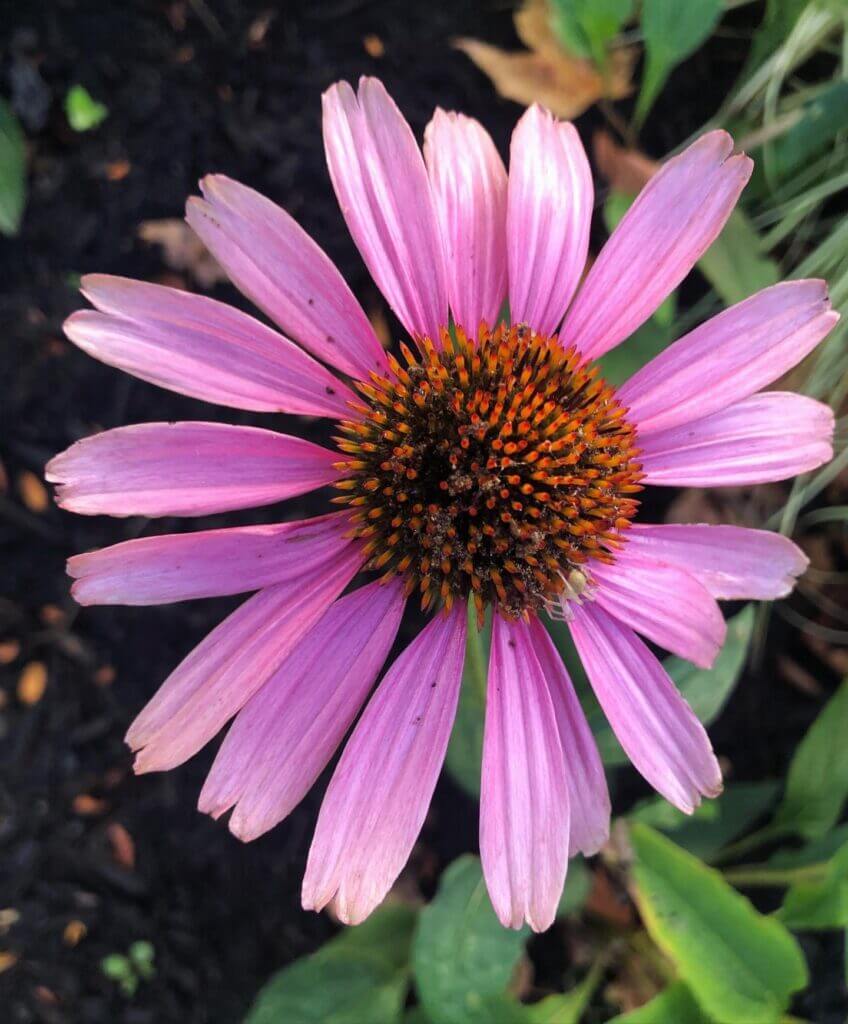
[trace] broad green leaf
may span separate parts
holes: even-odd
[[[492,908],[482,876],[479,859],[466,854],[453,862],[443,874],[436,897],[421,913],[413,945],[412,958],[418,995],[428,1017],[435,1024],[468,1024],[472,1021],[492,1021],[492,999],[501,1002],[522,952],[528,933],[526,928],[517,931],[502,928]]]
[[[446,767],[453,778],[465,791],[475,798],[479,798],[485,712],[486,686],[491,635],[491,622],[489,617],[482,631],[478,631],[473,602],[469,602],[466,654],[460,695],[455,720],[446,755]]]
[[[821,880],[801,881],[791,886],[777,915],[786,926],[794,930],[814,929],[818,930],[848,927],[848,843],[835,854]]]
[[[677,0],[644,0],[641,22],[647,55],[642,85],[636,108],[636,122],[641,125],[672,70],[706,41],[718,21],[722,8],[722,0],[686,0],[685,4]]]
[[[732,213],[720,235],[698,262],[698,267],[725,303],[729,305],[742,301],[758,291],[776,283],[781,279],[780,268],[776,262],[763,253],[760,238],[756,230],[740,208]]]
[[[264,986],[245,1020],[246,1024],[359,1024],[366,1020],[371,1024],[395,1024],[400,1021],[408,984],[408,960],[416,913],[408,907],[388,905],[379,909],[363,924],[344,931],[311,956],[297,961],[280,971]]]
[[[663,663],[671,678],[701,721],[707,725],[717,717],[740,677],[745,663],[754,623],[754,607],[749,605],[728,621],[727,639],[712,669],[701,669],[675,656],[668,657]],[[604,762],[609,765],[626,763],[627,759],[614,737],[611,729],[599,709],[589,708],[587,715]]]
[[[761,915],[745,897],[733,889],[718,873],[646,825],[632,825],[630,835],[635,857],[633,872],[636,899],[644,923],[653,941],[672,959],[682,980],[688,985],[705,1014],[724,1024],[774,1024],[788,1006],[792,994],[807,984],[806,964],[796,941],[778,920]]]
[[[829,146],[837,134],[848,128],[848,81],[842,80],[831,85],[803,107],[800,120],[768,148],[768,169],[774,181],[782,181],[807,164]]]
[[[628,815],[629,819],[658,829],[666,833],[679,845],[701,859],[708,860],[728,844],[747,831],[772,806],[778,795],[779,783],[771,781],[750,783],[729,784],[718,799],[703,802],[692,815],[687,815],[675,808],[661,797],[653,797],[641,802]]]
[[[635,1010],[613,1018],[610,1024],[712,1024],[709,1018],[703,1013],[687,987],[681,982],[675,982],[644,1005]]]
[[[846,725],[848,721],[848,679],[846,679],[809,728],[795,752],[790,764],[785,794],[774,818],[775,827],[795,832],[809,840],[823,836],[837,823],[848,794],[848,743],[846,739]]]
[[[550,0],[552,27],[566,48],[583,56],[590,56],[602,71],[606,65],[608,46],[633,13],[634,0]]]
[[[18,235],[26,199],[26,157],[24,136],[19,123],[10,106],[0,97],[0,233],[10,236]]]
[[[564,889],[558,906],[557,917],[563,917],[577,912],[583,907],[591,889],[591,875],[583,857],[578,855],[569,861],[568,872]]]
[[[71,87],[65,97],[65,113],[70,127],[77,132],[86,132],[98,126],[108,115],[108,108],[103,104],[95,100],[82,85],[76,84]]]
[[[590,1001],[602,977],[605,965],[604,959],[598,958],[583,980],[568,993],[552,995],[531,1006],[525,1007],[527,1024],[578,1024]]]

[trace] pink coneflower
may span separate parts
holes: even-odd
[[[533,106],[512,134],[509,177],[487,132],[469,117],[437,111],[425,134],[424,159],[407,124],[379,81],[363,78],[357,93],[341,82],[324,95],[324,136],[330,175],[351,233],[374,279],[412,339],[395,357],[384,352],[360,306],[327,256],[281,208],[222,175],[206,177],[186,218],[235,283],[287,336],[213,299],[99,274],[83,278],[83,292],[97,309],[72,314],[65,328],[73,342],[108,364],[178,392],[241,409],[337,419],[338,451],[264,429],[192,422],[121,427],[78,442],[47,467],[63,507],[86,514],[166,516],[216,513],[274,502],[330,483],[339,490],[335,512],[307,521],[142,538],[70,559],[78,602],[146,605],[257,590],[177,667],[128,731],[138,772],[173,768],[193,755],[235,717],[200,796],[200,806],[249,841],[281,822],[315,782],[360,712],[322,805],[302,887],[305,908],[332,906],[343,922],[358,923],[386,896],[417,839],[440,771],[457,704],[465,649],[468,601],[493,617],[482,772],[479,844],[493,906],[504,925],[545,929],[554,918],[570,854],[596,852],[608,835],[610,807],[601,761],[567,673],[540,616],[565,617],[598,698],[632,763],[663,796],[687,813],[721,788],[720,771],[705,731],[641,636],[703,667],[712,664],[726,631],[716,599],[772,599],[787,594],[808,561],[788,538],[731,526],[634,523],[642,485],[740,485],[785,479],[829,460],[834,417],[825,405],[791,393],[759,392],[809,353],[837,321],[821,281],[795,281],[764,290],[681,338],[615,392],[591,363],[627,338],[678,285],[721,230],[752,170],[725,132],[710,132],[664,166],[630,208],[582,283],[593,203],[592,175],[576,130]],[[433,615],[370,694],[411,598]],[[340,597],[360,570],[375,570],[380,577]],[[511,320],[498,322],[506,298]]]

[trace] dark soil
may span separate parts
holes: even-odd
[[[254,844],[244,845],[194,808],[213,749],[172,773],[134,778],[122,738],[128,724],[176,662],[238,602],[223,599],[155,609],[78,609],[69,598],[63,563],[69,554],[150,532],[193,528],[190,522],[89,519],[42,508],[25,483],[52,454],[93,431],[132,422],[197,418],[269,424],[271,418],[226,412],[156,389],[99,365],[64,341],[60,323],[81,302],[75,290],[79,274],[96,270],[179,284],[157,248],[138,240],[140,222],[179,216],[200,175],[221,170],[263,191],[289,209],[333,256],[368,311],[385,309],[345,231],[325,170],[320,133],[320,94],[335,79],[380,75],[420,135],[435,105],[460,108],[484,121],[504,154],[519,107],[497,98],[486,79],[448,43],[456,35],[475,35],[500,45],[517,46],[509,10],[500,1],[456,0],[449,4],[352,0],[272,3],[243,0],[58,0],[32,4],[0,2],[0,93],[10,98],[25,127],[30,151],[30,197],[21,237],[0,240],[0,317],[5,355],[0,384],[0,455],[9,483],[0,494],[0,880],[0,948],[18,959],[0,974],[0,1020],[7,1022],[231,1023],[239,1021],[260,984],[279,966],[318,947],[335,929],[328,918],[301,912],[298,889],[322,789],[320,784],[284,824]],[[800,645],[797,632],[775,620],[760,667],[748,674],[713,734],[735,778],[780,776],[791,751],[836,677],[833,669]],[[656,156],[682,141],[714,112],[742,64],[747,45],[743,34],[715,40],[674,75],[655,111],[643,145]],[[476,808],[448,780],[441,782],[410,876],[428,895],[451,858],[476,846]],[[156,974],[129,1002],[100,971],[100,959],[142,938],[155,948]],[[815,992],[799,1011],[823,1023],[839,995],[839,953],[833,942],[810,943]],[[71,132],[61,108],[65,93],[77,81],[109,107],[109,117],[96,131]],[[540,976],[555,986],[562,977],[562,936],[552,933],[533,944]],[[32,660],[46,664],[49,682],[42,698],[28,705],[18,693],[18,677]],[[781,667],[788,657],[800,661],[825,687],[810,695],[790,686]],[[274,520],[268,510],[205,520],[203,526]],[[286,518],[312,513],[320,506],[314,497],[288,504]],[[586,142],[601,121],[594,112],[578,122]],[[363,39],[378,36],[386,53],[369,57]],[[233,289],[219,285],[214,294],[243,305]],[[642,794],[628,782],[621,798]]]

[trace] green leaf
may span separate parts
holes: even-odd
[[[794,832],[808,839],[824,836],[837,822],[848,794],[848,744],[846,740],[846,724],[848,720],[848,679],[847,677],[810,727],[797,748],[790,764],[785,794],[775,816],[774,823],[776,828]]]
[[[710,1020],[702,1011],[686,986],[681,982],[675,982],[641,1007],[612,1019],[609,1024],[711,1024]]]
[[[778,795],[779,783],[771,781],[729,784],[718,799],[703,802],[692,815],[686,815],[660,797],[653,797],[641,802],[628,815],[629,819],[669,833],[676,843],[701,859],[708,860],[729,843],[745,832],[771,807]]]
[[[65,112],[70,127],[77,132],[86,132],[98,126],[108,115],[108,108],[100,102],[96,101],[82,85],[76,84],[71,87],[65,97]]]
[[[742,301],[758,291],[778,282],[781,278],[780,268],[774,260],[763,254],[760,236],[744,213],[738,208],[731,215],[721,233],[698,262],[698,267],[725,303],[732,304]]]
[[[831,861],[822,880],[796,882],[788,889],[782,906],[777,915],[786,926],[794,930],[842,928],[848,926],[848,843],[836,853]]]
[[[835,828],[819,838],[812,841],[797,849],[779,849],[767,859],[766,864],[771,868],[798,868],[820,863],[830,860],[848,841],[848,822]]]
[[[528,932],[526,928],[516,931],[503,928],[492,909],[482,876],[479,859],[466,854],[453,862],[443,875],[435,899],[422,910],[413,945],[412,959],[419,998],[429,1019],[435,1024],[470,1024],[473,1020],[487,1024],[494,1019],[491,998],[501,1004],[522,951]]]
[[[773,143],[768,152],[768,170],[775,181],[784,180],[813,159],[829,146],[837,134],[848,128],[848,81],[842,80],[831,85],[803,107],[800,119],[795,125]]]
[[[156,972],[154,964],[155,952],[153,945],[149,942],[144,940],[138,940],[130,945],[128,952],[129,959],[139,976],[145,980],[149,980],[154,977]]]
[[[585,1011],[603,975],[606,963],[602,958],[598,958],[582,981],[570,991],[564,994],[554,994],[529,1007],[525,1007],[527,1024],[577,1024]]]
[[[644,0],[641,21],[647,55],[641,91],[637,103],[635,116],[638,124],[642,124],[673,68],[700,47],[710,35],[722,11],[722,0],[686,0],[685,4],[677,0]]]
[[[706,725],[716,718],[740,678],[745,662],[754,626],[754,607],[749,605],[728,621],[727,639],[712,669],[701,669],[675,656],[668,657],[663,663],[670,676],[701,721]],[[587,716],[603,759],[609,765],[626,763],[627,759],[614,737],[611,729],[599,710],[589,710]]]
[[[639,327],[623,342],[605,354],[599,361],[600,373],[607,382],[616,387],[622,384],[637,371],[666,348],[672,339],[669,327],[657,322],[656,317],[669,301],[667,299],[654,316]]]
[[[568,872],[564,889],[558,905],[557,916],[564,917],[575,913],[582,909],[590,892],[592,881],[590,872],[582,856],[577,856],[569,861]]]
[[[341,933],[311,956],[297,961],[275,974],[260,992],[244,1024],[359,1024],[366,1020],[371,1024],[395,1024],[400,1021],[408,983],[408,958],[416,914],[410,907],[389,905],[379,909],[364,923]]]
[[[462,682],[456,716],[446,755],[446,768],[461,787],[474,798],[479,798],[485,712],[486,685],[491,637],[491,621],[489,617],[482,631],[478,630],[473,602],[469,600],[466,652]]]
[[[637,901],[644,923],[652,939],[673,961],[682,980],[688,985],[704,1012],[724,1024],[773,1024],[787,1007],[792,994],[807,985],[807,969],[797,942],[779,921],[762,915],[714,870],[645,825],[632,825],[630,835],[635,855],[633,870]]]
[[[551,16],[551,25],[566,49],[585,57],[591,57],[600,69],[605,69],[609,43],[615,38],[624,23],[631,17],[633,10],[633,0],[550,0]]]
[[[703,724],[708,725],[719,715],[740,677],[745,664],[754,626],[755,610],[754,605],[748,605],[727,622],[727,636],[724,645],[711,669],[700,669],[678,657],[672,656],[665,660],[664,665],[672,679]]]
[[[754,37],[743,77],[763,63],[788,37],[801,14],[809,4],[810,0],[767,0],[765,16]]]
[[[7,102],[0,98],[0,233],[14,237],[19,231],[26,199],[26,156],[24,136],[19,123]]]

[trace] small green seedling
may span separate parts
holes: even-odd
[[[115,953],[104,958],[101,962],[101,969],[104,975],[117,983],[125,996],[132,998],[135,994],[141,981],[150,981],[155,975],[154,958],[155,954],[154,947],[147,941],[140,940],[131,944],[126,955]]]
[[[96,127],[104,121],[109,112],[105,105],[95,100],[82,85],[75,84],[69,90],[65,98],[65,113],[70,127],[76,132],[86,132]]]

